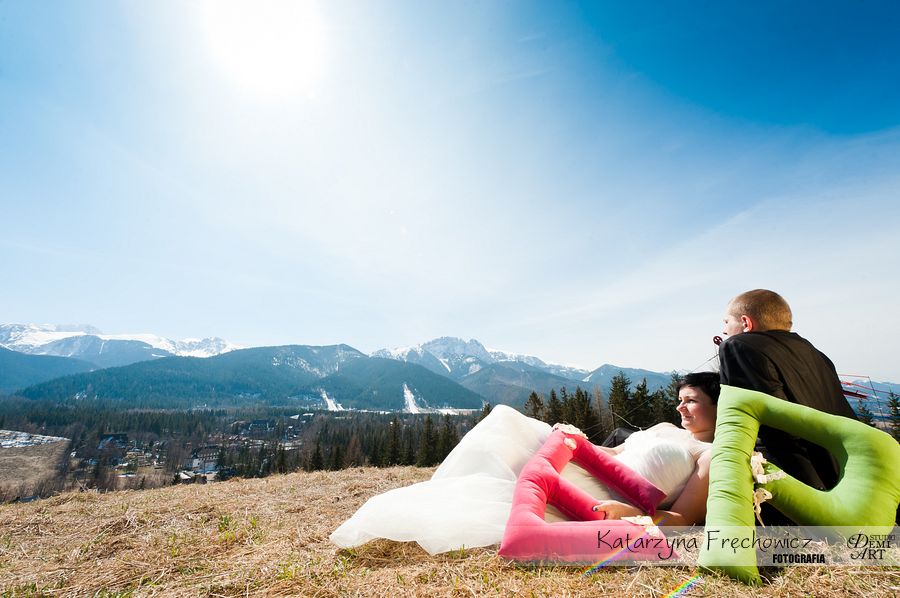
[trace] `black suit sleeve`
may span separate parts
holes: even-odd
[[[837,465],[827,451],[784,432],[767,426],[761,426],[759,432],[763,453],[768,459],[799,480],[817,489],[831,488],[836,482],[838,474]],[[772,361],[749,343],[743,342],[737,335],[719,346],[721,384],[762,392],[784,400],[788,400],[783,381]],[[819,463],[818,468],[813,463]]]
[[[719,350],[721,383],[736,387],[754,390],[787,400],[782,381],[779,377],[775,368],[770,359],[755,349],[740,342],[740,338],[736,336],[729,339],[720,345]]]

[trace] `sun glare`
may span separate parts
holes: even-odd
[[[202,4],[202,21],[209,47],[224,72],[240,86],[251,93],[268,97],[315,96],[316,84],[322,74],[325,58],[325,40],[323,23],[316,3],[310,0],[209,0]]]

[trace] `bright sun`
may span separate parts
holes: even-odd
[[[310,0],[209,0],[202,3],[202,21],[210,49],[224,71],[248,92],[268,97],[314,96],[316,84],[323,72],[325,43],[323,23],[316,3]]]

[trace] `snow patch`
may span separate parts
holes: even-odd
[[[104,341],[137,341],[145,343],[156,349],[161,349],[178,356],[209,357],[235,350],[243,347],[217,337],[213,337],[201,339],[187,338],[179,341],[167,339],[153,334],[104,334],[94,327],[87,325],[82,326],[21,324],[1,324],[0,329],[0,346],[21,352],[41,354],[41,347],[47,344],[71,338],[92,336]]]
[[[406,383],[403,383],[403,391],[405,403],[404,411],[413,414],[417,414],[422,412],[416,404],[415,400],[415,396]]]
[[[18,431],[0,430],[0,448],[19,448],[59,442],[69,440],[67,438],[41,435]]]
[[[409,361],[411,355],[415,354],[421,357],[423,355],[424,351],[421,345],[417,345],[415,346],[407,346],[381,349],[372,353],[371,357],[376,357],[392,359],[400,361]]]
[[[313,374],[319,377],[325,377],[329,373],[313,366],[304,359],[289,352],[282,352],[272,357],[272,365],[275,367],[280,367],[282,366],[290,368],[303,370]]]
[[[13,324],[0,325],[0,346],[13,350],[24,352],[31,352],[43,345],[70,337],[85,336],[85,332],[58,330],[57,325]]]
[[[338,403],[328,396],[325,390],[321,389],[320,391],[322,398],[326,405],[327,411],[345,411],[345,408],[339,403]]]

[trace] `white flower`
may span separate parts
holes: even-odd
[[[782,471],[778,470],[767,474],[764,466],[767,462],[767,461],[760,452],[754,452],[751,456],[750,462],[751,472],[756,482],[760,484],[765,484],[769,482],[784,478],[787,475]]]

